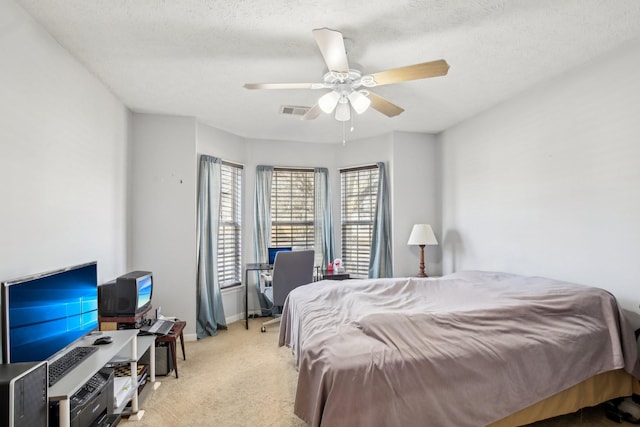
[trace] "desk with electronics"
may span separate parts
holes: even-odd
[[[138,407],[146,395],[161,384],[156,381],[157,366],[156,351],[159,343],[167,343],[172,349],[172,359],[165,365],[168,374],[170,362],[176,367],[175,352],[176,339],[181,339],[184,359],[184,345],[182,334],[186,322],[169,322],[169,331],[156,331],[157,326],[144,318],[151,309],[153,279],[151,273],[138,271],[126,274],[98,287],[97,282],[97,262],[93,262],[76,266],[2,282],[2,364],[0,368],[0,424],[15,427],[60,426],[67,427],[102,426],[116,426],[123,415],[139,420],[145,412]]]

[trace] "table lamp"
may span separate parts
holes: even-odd
[[[417,277],[427,277],[425,272],[424,253],[424,249],[425,245],[437,245],[438,243],[431,227],[429,224],[415,224],[412,229],[408,242],[408,245],[418,245],[420,248],[420,271]]]

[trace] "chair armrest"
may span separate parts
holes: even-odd
[[[264,293],[266,287],[271,287],[272,285],[272,276],[268,273],[264,272],[260,273],[260,289],[261,293]]]

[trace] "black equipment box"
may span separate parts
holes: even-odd
[[[0,426],[19,427],[46,427],[48,415],[48,371],[47,362],[26,362],[7,364],[0,364]]]
[[[113,419],[113,417],[105,417],[113,415],[114,399],[114,371],[110,368],[104,368],[99,371],[99,375],[104,379],[104,383],[97,392],[88,399],[78,402],[72,397],[70,411],[70,427],[88,427],[102,424],[98,423],[106,418]],[[55,427],[59,425],[59,407],[58,402],[50,402],[50,426]],[[115,426],[119,420],[119,419],[113,423],[103,425],[108,425]]]
[[[158,376],[165,376],[174,370],[173,364],[169,349],[169,346],[165,343],[156,343],[155,352],[155,374]],[[151,351],[147,350],[138,363],[141,364],[149,365],[150,359],[150,352]]]

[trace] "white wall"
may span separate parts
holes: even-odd
[[[196,138],[197,124],[194,118],[134,113],[133,118],[131,152],[129,166],[129,246],[128,269],[153,271],[154,278],[154,293],[152,298],[154,307],[161,306],[164,314],[174,316],[187,321],[185,335],[195,334],[196,304],[196,163]]]
[[[218,157],[224,160],[244,165],[246,154],[246,143],[244,138],[212,127],[198,122],[197,125],[197,150],[198,154],[205,154]]]
[[[99,282],[104,281],[124,271],[126,247],[126,151],[130,116],[123,104],[99,81],[59,45],[13,1],[0,1],[0,201],[0,281],[95,260],[98,264]]]
[[[640,167],[640,82],[635,71],[640,68],[640,53],[636,42],[526,93],[516,99],[495,108],[444,133],[441,137],[443,157],[443,228],[445,235],[444,269],[448,272],[466,269],[495,270],[552,277],[605,288],[615,294],[626,309],[638,311],[638,279],[640,275]]]
[[[415,276],[419,273],[420,250],[418,246],[408,246],[407,244],[413,224],[426,223],[432,226],[438,242],[443,242],[440,234],[441,210],[439,194],[440,189],[439,152],[435,135],[395,132],[393,136],[393,153],[392,157],[393,167],[391,195],[392,200],[394,277]],[[428,276],[441,275],[441,245],[425,246],[425,271]]]

